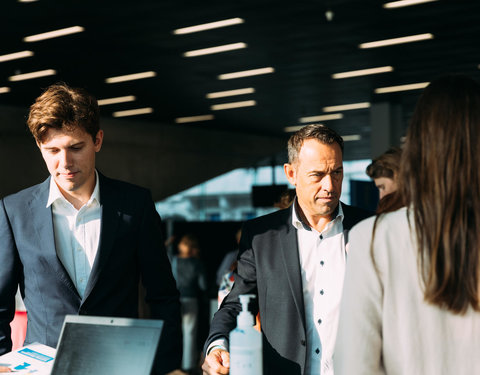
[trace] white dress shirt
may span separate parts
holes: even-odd
[[[337,215],[324,229],[321,233],[302,222],[294,204],[292,223],[297,230],[297,234],[305,310],[305,316],[307,335],[307,361],[304,375],[333,375],[333,356],[339,317],[339,312],[346,262],[345,240],[343,230],[343,210],[339,202]]]
[[[79,294],[83,298],[90,272],[97,253],[99,242],[101,218],[101,214],[98,173],[96,171],[96,182],[94,190],[88,202],[78,210],[69,202],[65,198],[61,193],[53,178],[51,178],[49,196],[47,203],[47,208],[52,206],[54,234],[56,251],[58,257],[64,266]]]

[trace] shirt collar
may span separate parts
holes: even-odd
[[[46,206],[48,208],[55,202],[58,200],[61,200],[65,202],[68,202],[62,194],[59,189],[53,178],[51,176],[50,181],[49,194]],[[99,204],[100,202],[99,180],[99,176],[97,170],[95,170],[96,181],[94,189],[90,198],[86,204],[87,205],[91,204],[95,199]]]
[[[297,229],[302,229],[311,230],[311,228],[308,224],[303,222],[297,212],[297,198],[296,196],[292,205],[292,225]],[[342,205],[340,201],[334,213],[335,216],[332,222],[337,221],[339,221],[343,222],[344,216]]]

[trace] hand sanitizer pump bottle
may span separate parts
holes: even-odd
[[[249,300],[256,297],[253,295],[240,295],[239,298],[242,305],[242,310],[237,317],[237,327],[230,332],[229,344],[230,346],[230,375],[262,375],[263,371],[262,350],[262,335],[253,326],[254,322],[254,318],[248,309]]]

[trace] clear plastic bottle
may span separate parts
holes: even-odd
[[[237,327],[230,332],[229,344],[230,346],[230,375],[262,375],[263,371],[262,346],[262,335],[253,327],[254,323],[254,318],[248,309],[248,305],[251,298],[255,298],[255,295],[240,295],[239,298],[242,305],[242,310],[237,317]]]

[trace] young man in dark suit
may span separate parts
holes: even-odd
[[[335,343],[339,308],[348,247],[348,230],[359,221],[371,215],[371,213],[339,202],[343,177],[343,139],[332,130],[322,125],[313,124],[304,127],[291,137],[288,143],[289,162],[284,167],[287,178],[296,188],[296,197],[291,207],[247,222],[243,227],[234,286],[214,317],[205,347],[206,357],[203,367],[204,374],[227,374],[229,370],[228,334],[236,325],[236,316],[241,308],[238,297],[242,294],[256,294],[257,300],[253,307],[253,314],[259,312],[263,339],[263,354],[264,374],[287,375],[333,375],[333,350]]]
[[[151,310],[151,319],[164,319],[164,328],[157,356],[156,374],[164,374],[180,367],[181,349],[181,333],[179,296],[164,247],[160,229],[160,218],[156,211],[149,191],[137,186],[105,177],[95,169],[95,155],[102,147],[103,133],[99,126],[99,111],[96,99],[83,90],[69,87],[63,83],[49,87],[31,107],[27,123],[36,141],[50,174],[49,178],[41,183],[4,198],[0,203],[0,355],[11,349],[10,324],[14,314],[14,298],[18,284],[28,312],[28,326],[25,344],[37,342],[56,347],[65,314],[93,315],[137,318],[139,309],[139,282],[145,290],[145,301]]]

